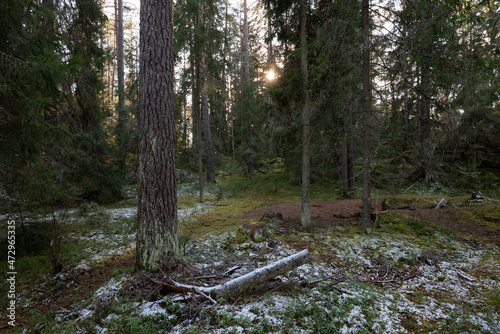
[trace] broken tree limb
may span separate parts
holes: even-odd
[[[442,198],[435,208],[435,209],[439,209],[444,205],[446,204],[446,199],[444,198]]]
[[[304,264],[309,260],[309,252],[307,249],[300,252],[275,262],[246,274],[230,281],[211,287],[202,287],[183,284],[176,282],[168,278],[163,282],[154,281],[171,291],[180,292],[201,292],[210,296],[215,299],[228,296],[242,293],[257,285],[267,281],[275,277]]]

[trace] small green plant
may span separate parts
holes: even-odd
[[[193,237],[189,235],[181,233],[179,233],[179,246],[182,251],[183,255],[186,256],[188,252],[187,253],[187,249],[189,245],[192,241]]]
[[[165,297],[164,296],[163,301],[165,304],[165,308],[170,314],[175,315],[182,315],[183,313],[183,311],[179,303],[175,303],[170,300],[169,298]]]
[[[83,215],[93,212],[97,212],[101,211],[101,207],[97,203],[93,202],[83,202],[85,203],[80,204],[78,208],[78,214]]]
[[[497,312],[500,312],[500,289],[495,290],[497,291],[493,291],[490,297],[493,309]]]

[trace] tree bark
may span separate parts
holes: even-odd
[[[138,117],[139,144],[138,151],[138,171],[139,185],[138,224],[136,258],[136,267],[154,271],[174,261],[178,253],[177,214],[177,195],[175,162],[176,148],[173,76],[174,72],[172,5],[172,0],[142,0],[140,14],[140,107]]]
[[[249,62],[249,44],[248,37],[249,33],[248,26],[247,5],[247,0],[244,0],[244,12],[243,33],[243,48],[244,76],[244,82],[245,84],[249,84],[250,77]]]
[[[203,124],[204,144],[205,156],[206,160],[207,178],[207,182],[215,182],[214,159],[214,152],[211,129],[210,120],[207,91],[206,85],[205,68],[204,54],[202,53],[199,60],[200,68],[201,94],[201,107]]]
[[[342,181],[343,197],[348,199],[349,195],[349,185],[348,181],[349,177],[348,172],[348,157],[347,132],[345,132],[343,137],[342,146]]]
[[[362,212],[362,224],[368,234],[371,230],[371,200],[370,177],[370,141],[371,129],[370,125],[371,103],[371,90],[370,67],[369,14],[369,0],[362,0],[362,24],[363,46],[363,190],[362,201],[363,205]]]
[[[214,150],[210,122],[210,118],[208,102],[208,98],[206,92],[202,96],[202,108],[204,128],[205,151],[207,174],[207,182],[215,182],[214,159]]]
[[[117,31],[116,50],[117,62],[118,84],[118,130],[117,132],[119,144],[119,165],[125,176],[126,156],[126,122],[125,97],[124,74],[124,43],[123,0],[117,0]]]
[[[421,156],[423,177],[427,181],[431,179],[432,175],[431,169],[432,155],[431,125],[430,116],[430,108],[427,95],[428,89],[428,85],[429,67],[424,58],[424,62],[421,66],[420,88],[421,92],[420,101],[420,119],[421,141]]]
[[[354,179],[354,165],[353,160],[354,148],[353,111],[353,96],[351,84],[349,82],[345,101],[346,110],[347,118],[346,116],[345,136],[344,138],[346,147],[345,148],[345,158],[343,155],[343,161],[346,165],[345,168],[346,185],[347,193],[344,190],[344,196],[349,192],[354,190],[355,186]]]
[[[307,0],[300,0],[300,35],[301,57],[301,68],[303,77],[304,91],[304,99],[302,107],[303,146],[302,159],[302,183],[301,206],[301,224],[306,227],[311,225],[310,200],[310,130],[309,107],[308,67],[307,34]]]
[[[348,187],[349,191],[354,191],[355,189],[354,163],[354,134],[353,113],[353,109],[350,107],[348,120],[349,124],[347,131],[348,135],[347,140],[347,152],[348,174]]]

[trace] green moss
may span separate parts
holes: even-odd
[[[492,291],[492,293],[490,295],[490,299],[493,310],[497,312],[500,312],[500,289],[495,290],[497,291]]]
[[[395,234],[412,235],[422,236],[425,235],[430,235],[434,232],[426,223],[416,218],[401,214],[392,212],[385,212],[379,214],[377,222],[380,226],[382,232]]]
[[[254,210],[263,206],[264,204],[261,199],[251,196],[240,196],[214,203],[209,212],[192,216],[190,221],[179,221],[179,228],[180,232],[190,235],[196,238],[200,237],[209,233],[221,234],[234,231],[243,224],[248,223],[248,220],[240,216],[245,212]]]

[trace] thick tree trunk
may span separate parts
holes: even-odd
[[[371,129],[370,125],[371,103],[371,90],[370,67],[370,52],[369,29],[369,0],[362,0],[362,23],[363,45],[363,191],[362,200],[363,204],[362,213],[362,224],[366,231],[370,233],[371,227],[371,200],[370,177],[370,141]]]
[[[142,0],[140,16],[140,106],[138,118],[139,145],[138,150],[138,171],[139,185],[138,224],[136,258],[136,266],[155,271],[173,261],[178,253],[176,170],[175,166],[176,144],[174,110],[174,92],[173,77],[174,71],[172,5],[172,0]]]

